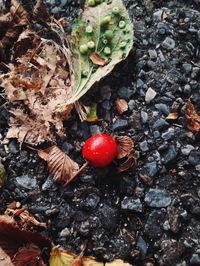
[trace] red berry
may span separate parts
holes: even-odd
[[[107,134],[96,134],[89,138],[85,143],[83,147],[82,153],[84,158],[90,162],[94,167],[102,168],[107,166],[108,165],[113,161],[117,154],[117,145],[113,138],[111,137]]]

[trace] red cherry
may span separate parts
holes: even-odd
[[[86,141],[83,147],[82,153],[84,158],[90,162],[94,167],[102,168],[107,166],[113,161],[117,154],[117,145],[113,138],[111,137],[107,134],[95,134]]]

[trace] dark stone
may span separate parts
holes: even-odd
[[[163,118],[158,118],[160,119],[157,119],[153,125],[153,128],[159,130],[159,131],[163,129],[168,127],[169,125],[170,124],[166,122]]]
[[[191,152],[188,158],[189,163],[194,166],[200,164],[200,152],[198,151],[191,151]]]
[[[139,143],[140,149],[142,152],[146,152],[150,150],[149,149],[147,141],[146,140],[144,141]]]
[[[152,177],[156,175],[158,173],[158,169],[157,162],[155,161],[151,161],[153,162],[146,163],[145,165],[147,172],[148,175]]]
[[[123,119],[118,119],[114,122],[113,127],[114,132],[116,130],[120,130],[124,129],[128,127],[128,121]]]
[[[104,227],[108,229],[112,229],[116,228],[117,224],[117,210],[106,204],[103,204],[103,205],[99,207],[99,214],[100,220]]]
[[[139,235],[137,243],[137,247],[139,250],[142,257],[143,258],[145,258],[147,253],[148,247],[148,246],[145,240],[140,236]]]
[[[167,151],[164,155],[163,160],[163,162],[166,166],[166,164],[170,163],[175,160],[178,154],[174,145],[170,145]]]
[[[170,111],[169,112],[169,107],[165,104],[161,103],[159,104],[155,104],[155,106],[163,115],[167,116],[168,115]]]
[[[158,189],[150,189],[148,193],[146,193],[144,201],[145,201],[148,206],[158,208],[166,207],[170,205],[171,201],[171,197],[168,195],[166,191]]]
[[[191,258],[190,261],[191,265],[200,265],[200,254],[198,254],[194,253]]]
[[[166,37],[162,44],[162,47],[167,50],[173,50],[175,47],[175,42],[172,38],[168,37]]]
[[[97,195],[93,193],[89,194],[83,202],[82,205],[82,207],[88,210],[92,210],[96,208],[100,200],[100,197]]]
[[[124,210],[136,212],[142,212],[143,208],[142,209],[142,204],[140,200],[141,199],[136,199],[133,197],[126,197],[122,200],[121,205],[121,209]]]

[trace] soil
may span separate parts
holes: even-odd
[[[192,133],[187,129],[184,113],[184,105],[190,97],[200,114],[200,8],[198,0],[191,1],[175,0],[177,1],[123,0],[134,23],[135,39],[134,46],[127,60],[116,67],[114,71],[83,98],[85,104],[97,102],[99,121],[93,124],[85,122],[81,123],[75,110],[70,121],[65,122],[66,136],[57,139],[58,146],[80,165],[84,163],[81,152],[83,143],[90,135],[100,132],[114,133],[118,135],[127,135],[134,139],[138,165],[136,169],[127,173],[117,174],[115,164],[101,171],[90,167],[66,188],[54,183],[48,172],[46,163],[24,145],[20,147],[15,138],[7,145],[0,144],[0,158],[7,171],[7,179],[4,187],[0,189],[0,214],[4,213],[7,204],[17,200],[42,222],[47,222],[48,226],[43,232],[49,236],[55,245],[59,244],[64,248],[79,254],[82,246],[88,240],[86,255],[91,255],[102,261],[110,261],[116,258],[120,258],[134,265],[175,265],[179,266],[200,265],[200,135]],[[47,0],[47,6],[56,17],[67,16],[70,22],[67,30],[70,31],[71,24],[83,6],[83,2]],[[9,116],[6,110],[0,107],[0,142],[4,139],[8,126],[7,122]],[[128,101],[129,110],[121,116],[116,113],[115,102],[118,97]],[[170,112],[178,112],[179,116],[176,121],[167,121],[166,118]],[[31,10],[33,2],[24,0],[27,10]],[[0,97],[0,104],[4,104],[4,99]]]

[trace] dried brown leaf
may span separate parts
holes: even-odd
[[[178,117],[178,113],[177,112],[173,112],[169,114],[166,118],[166,120],[176,120]]]
[[[42,158],[46,160],[48,164],[48,168],[50,172],[53,176],[55,181],[59,183],[64,183],[72,181],[73,178],[79,169],[79,165],[75,162],[67,155],[56,146],[53,146],[45,150],[40,150],[38,151],[38,155]]]
[[[0,246],[0,266],[14,266],[14,265],[11,260],[9,256],[9,254],[8,256]]]
[[[200,116],[198,115],[194,106],[190,100],[188,100],[187,104],[186,102],[185,110],[186,124],[188,129],[194,133],[200,132]]]
[[[29,24],[29,18],[28,14],[20,3],[16,0],[12,0],[11,2],[11,6],[10,11],[7,16],[8,16],[8,18],[7,20],[5,16],[6,24],[8,19],[9,22],[5,32],[1,39],[0,43],[2,49],[0,50],[4,50],[8,47],[13,45],[16,40],[17,40],[23,29],[23,27]]]
[[[119,173],[127,171],[136,167],[137,162],[136,160],[136,156],[134,151],[132,151],[127,157],[126,161],[120,164],[117,168],[117,169]]]
[[[37,0],[36,4],[33,11],[34,19],[38,21],[40,21],[44,23],[46,23],[49,19],[50,21],[50,14],[46,6],[43,1],[44,0]]]
[[[101,66],[105,66],[108,62],[105,58],[102,57],[98,54],[94,52],[92,52],[92,54],[91,52],[89,56],[90,60],[94,63],[93,64]]]
[[[130,137],[126,136],[114,136],[114,138],[118,145],[118,150],[117,159],[121,159],[128,155],[132,152],[134,147],[134,143],[132,139]]]
[[[13,262],[15,266],[22,266],[26,265],[37,266],[46,266],[42,258],[41,249],[37,246],[33,244],[27,244],[25,247],[19,248],[18,252],[15,255],[13,259]]]
[[[121,99],[117,99],[115,103],[116,105],[117,112],[121,115],[122,114],[128,110],[128,105],[126,101],[127,100]]]
[[[9,216],[14,217],[19,217],[21,221],[21,224],[25,227],[33,226],[47,227],[46,223],[40,222],[34,218],[32,214],[30,214],[26,208],[18,208],[14,209],[10,208],[7,208],[6,212]]]
[[[40,234],[26,229],[27,228],[19,227],[19,226],[15,221],[15,220],[10,217],[1,214],[0,219],[0,247],[12,258],[16,253],[20,247],[27,243],[33,243],[42,249],[45,247],[49,247],[50,245],[50,240],[48,239],[44,236]]]

